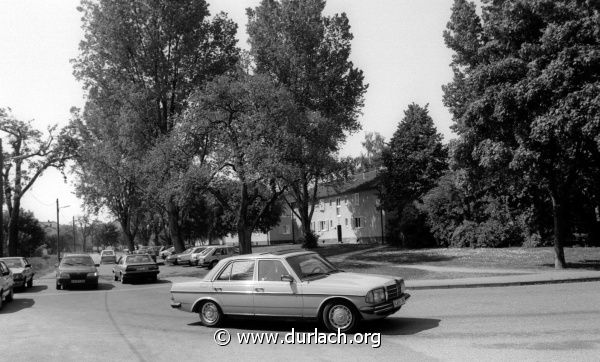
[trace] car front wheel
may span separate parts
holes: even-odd
[[[216,303],[211,301],[208,301],[203,303],[200,309],[200,313],[199,313],[201,321],[204,325],[210,327],[214,327],[218,326],[221,322],[223,318],[222,312],[219,307]]]
[[[10,292],[6,298],[6,302],[11,302],[14,298],[14,288],[12,288],[11,287]]]
[[[323,323],[328,330],[332,332],[337,332],[339,330],[344,333],[350,332],[357,326],[359,317],[354,308],[347,302],[339,301],[335,301],[327,304],[323,310],[322,317]]]
[[[26,286],[28,287],[26,288],[31,288],[33,285],[33,276],[32,276],[29,281],[28,281]]]

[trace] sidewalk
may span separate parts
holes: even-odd
[[[352,262],[360,264],[384,266],[400,268],[412,268],[441,273],[446,272],[454,272],[480,274],[506,274],[501,276],[485,276],[451,279],[405,280],[407,288],[412,290],[429,289],[464,288],[513,286],[525,285],[579,282],[600,281],[600,271],[571,269],[559,270],[478,268],[432,266],[424,264],[397,264],[353,259]],[[362,250],[338,255],[329,258],[332,262],[337,263],[366,251]],[[385,247],[380,246],[368,250],[371,252]]]

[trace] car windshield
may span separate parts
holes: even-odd
[[[137,255],[133,256],[128,256],[126,260],[127,263],[153,263],[153,261],[150,256],[146,255]]]
[[[109,256],[113,256],[114,254],[114,252],[112,251],[104,251],[103,250],[102,255]]]
[[[192,252],[193,248],[189,248],[187,249],[183,252],[181,253],[183,254],[187,254]]]
[[[206,249],[202,247],[203,248],[196,248],[193,253],[201,253]]]
[[[6,265],[10,268],[21,268],[25,266],[25,264],[21,258],[8,258],[4,259],[0,259],[0,260],[4,261]]]
[[[304,254],[286,258],[289,264],[297,275],[303,280],[309,278],[326,275],[338,272],[340,271],[328,261],[317,254]]]
[[[61,266],[72,266],[77,265],[90,266],[94,266],[94,263],[92,258],[88,256],[69,256],[62,259]]]
[[[204,256],[209,255],[210,252],[214,250],[214,248],[207,248],[205,249],[199,254]]]

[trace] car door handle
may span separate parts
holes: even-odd
[[[222,288],[212,288],[215,290],[213,291],[220,292],[222,291]]]
[[[255,291],[258,292],[264,292],[264,288],[255,288]]]

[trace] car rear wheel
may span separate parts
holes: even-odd
[[[116,273],[114,275],[114,281],[118,281],[118,277]]]
[[[11,302],[14,298],[14,288],[12,288],[11,287],[10,292],[6,298],[6,302]]]
[[[332,332],[336,332],[338,331],[346,333],[351,331],[358,325],[358,315],[356,312],[354,307],[347,302],[339,301],[334,301],[327,304],[323,310],[322,315],[322,319],[323,323],[328,330]]]
[[[199,313],[201,321],[204,325],[210,327],[215,327],[221,323],[223,316],[219,306],[215,302],[209,301],[205,301],[200,308],[200,313]]]
[[[29,281],[28,281],[26,286],[28,287],[26,288],[31,288],[33,285],[33,276],[32,276]]]
[[[123,274],[121,272],[120,274],[120,278],[119,278],[122,284],[125,284],[125,278]]]
[[[59,290],[60,290],[62,286],[61,285],[61,284],[57,282],[56,285],[56,289]]]

